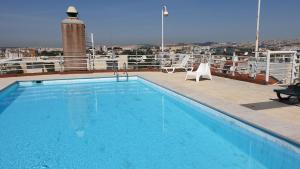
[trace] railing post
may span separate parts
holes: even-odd
[[[213,54],[209,53],[209,59],[208,60],[210,66],[212,63],[212,55]]]
[[[0,66],[0,75],[4,74],[3,73],[2,68],[2,63]]]
[[[296,59],[297,69],[296,73],[298,73],[298,75],[297,79],[300,79],[300,55],[299,57],[296,53]]]
[[[232,64],[232,76],[235,76],[235,72],[236,66],[235,67],[236,63],[236,54],[234,51],[232,59],[233,66]]]
[[[137,51],[136,53],[136,57],[135,58],[137,69],[138,72],[139,70],[139,66],[137,58],[138,56],[137,55]]]
[[[61,72],[65,71],[63,69],[63,64],[64,60],[63,62],[63,57],[64,56],[60,55],[60,59],[59,63],[60,67],[60,72]]]
[[[195,57],[194,56],[194,51],[192,51],[192,57],[191,55],[192,59],[192,64],[194,64]]]
[[[91,71],[91,55],[89,53],[87,59],[88,67],[88,71]]]
[[[114,72],[114,75],[116,75],[116,73],[115,62],[111,62],[114,64],[112,64],[112,68]]]
[[[269,82],[270,70],[270,54],[271,56],[269,49],[267,52],[267,62],[266,71],[266,75],[265,80],[267,84]]]
[[[96,55],[94,55],[93,59],[92,57],[93,63],[93,71],[95,71],[95,63]]]
[[[296,61],[297,57],[297,53],[296,51],[293,55],[292,61],[292,65],[291,78],[290,84],[291,82],[291,84],[294,83],[294,82],[296,78],[296,72],[297,66]]]

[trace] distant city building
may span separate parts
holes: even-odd
[[[33,58],[37,57],[37,49],[33,48],[7,48],[3,50],[2,51],[2,52],[4,56],[4,58],[9,59],[18,59],[27,57],[28,59],[29,57]]]
[[[29,55],[24,55],[24,57],[29,57],[33,58],[37,56],[37,50],[34,48],[29,48],[27,54]]]
[[[40,53],[44,51],[48,52],[61,51],[62,53],[63,49],[64,48],[39,48],[36,50]]]
[[[191,44],[174,44],[170,45],[166,45],[166,50],[172,53],[187,53],[202,54],[206,54],[210,52],[211,47],[209,46],[203,46]]]
[[[138,49],[142,47],[139,45],[127,45],[125,46],[119,46],[124,50],[129,51],[133,51]]]
[[[21,53],[20,49],[14,48],[6,48],[4,54],[6,59],[12,59],[21,58],[23,57],[23,53]]]
[[[173,53],[177,53],[182,52],[185,45],[177,44],[173,44],[169,45],[166,45],[165,47],[165,51],[168,51]]]
[[[280,49],[280,50],[287,51],[296,51],[300,50],[300,44],[299,46],[295,46],[291,45],[293,46],[285,46]]]
[[[68,18],[63,20],[61,24],[62,36],[63,46],[64,60],[64,64],[65,70],[86,70],[87,68],[87,63],[86,58],[87,60],[86,51],[85,29],[85,25],[83,21],[79,20],[78,16],[77,18],[78,13],[75,7],[71,6],[70,6],[67,11]]]
[[[193,49],[193,53],[196,54],[208,54],[210,51],[211,47],[209,46],[194,46]]]
[[[107,52],[108,50],[106,46],[105,45],[101,47],[101,51],[103,52]]]
[[[4,51],[6,50],[0,49],[0,56],[1,60],[3,58],[5,58],[5,52]]]
[[[124,50],[120,47],[114,47],[112,48],[114,53],[118,55],[122,53],[123,51]]]

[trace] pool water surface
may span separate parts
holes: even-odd
[[[113,78],[41,81],[41,83],[29,82],[19,82],[0,92],[0,169],[120,169],[300,169],[300,148],[240,122],[212,109],[137,77],[131,77],[127,82],[116,82]]]

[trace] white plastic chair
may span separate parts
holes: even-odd
[[[185,80],[187,80],[190,76],[196,78],[196,81],[199,82],[200,80],[200,78],[206,78],[210,80],[212,80],[212,77],[210,69],[209,63],[201,63],[196,71],[189,71],[187,72]]]

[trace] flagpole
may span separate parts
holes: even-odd
[[[259,54],[259,43],[260,27],[260,20],[261,4],[261,0],[258,0],[258,6],[257,17],[257,21],[256,36],[255,52],[255,70],[254,74],[255,73],[254,77],[256,77],[257,71],[258,58]]]

